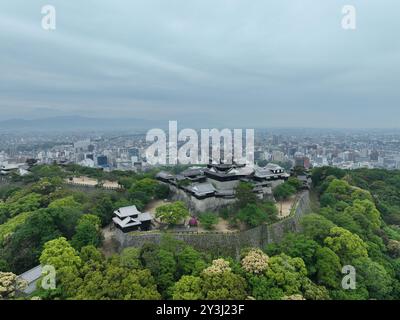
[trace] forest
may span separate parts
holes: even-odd
[[[362,169],[350,171],[330,167],[316,168],[312,171],[312,213],[305,215],[301,222],[301,232],[287,233],[282,242],[270,244],[264,248],[242,248],[240,257],[216,256],[211,252],[202,252],[165,234],[160,244],[146,243],[140,248],[127,248],[117,254],[106,257],[101,250],[102,237],[101,228],[109,224],[113,209],[134,203],[141,209],[152,199],[165,199],[169,191],[154,179],[154,172],[135,174],[123,172],[104,173],[91,169],[83,169],[73,166],[62,168],[55,166],[33,166],[32,175],[26,178],[15,177],[14,183],[0,187],[0,299],[117,299],[230,300],[335,300],[400,299],[400,172],[375,169]],[[55,266],[57,274],[57,287],[53,290],[37,289],[30,297],[19,297],[15,294],[19,281],[15,276],[39,264]],[[235,218],[244,215],[249,227],[262,223],[274,222],[267,216],[272,214],[269,203],[258,202],[243,186]],[[108,192],[100,189],[84,192],[68,188],[62,180],[72,174],[83,174],[101,179],[110,179],[110,173],[124,187],[120,192]],[[344,266],[352,266],[356,272],[356,289],[345,289],[342,285]],[[282,196],[294,188],[291,180],[276,194]],[[230,215],[225,211],[220,214]]]

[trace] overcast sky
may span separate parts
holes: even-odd
[[[242,126],[253,127],[400,127],[400,2],[396,0],[126,0],[47,0],[1,0],[0,8],[0,119],[76,115],[99,117],[130,117],[161,120],[182,120],[190,123],[219,124],[226,127]],[[55,5],[57,15],[57,30],[48,32],[41,28],[41,7],[46,4]],[[357,12],[357,29],[353,31],[341,29],[342,7],[347,4],[355,5]]]

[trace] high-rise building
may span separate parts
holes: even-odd
[[[101,167],[109,165],[108,164],[108,160],[107,156],[103,155],[101,155],[97,157],[97,165]]]
[[[285,156],[283,152],[276,150],[272,152],[272,161],[283,162],[285,161]]]
[[[311,163],[309,158],[305,156],[297,156],[295,159],[295,166],[302,167],[306,168],[304,169],[309,169],[311,167]]]
[[[264,152],[259,150],[260,151],[254,151],[254,160],[256,161],[265,160],[265,154]]]
[[[129,156],[131,157],[135,157],[139,158],[140,156],[140,152],[139,148],[130,148],[128,151]]]
[[[375,150],[371,152],[370,155],[370,160],[373,161],[378,161],[379,159],[379,152]]]
[[[78,141],[74,143],[74,147],[76,151],[77,152],[81,152],[88,151],[88,150],[90,143],[90,139],[88,139],[84,140]]]
[[[272,140],[272,145],[277,145],[279,144],[279,140],[280,140],[278,135],[273,135]]]

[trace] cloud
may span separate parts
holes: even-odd
[[[42,1],[4,0],[0,6],[0,28],[7,31],[0,34],[0,111],[2,117],[29,116],[42,108],[53,110],[57,114],[101,115],[106,117],[127,116],[161,120],[183,119],[218,122],[223,126],[320,126],[381,127],[397,125],[392,120],[400,115],[396,108],[399,102],[398,81],[400,70],[400,46],[397,36],[400,24],[395,14],[400,4],[394,0],[373,0],[356,4],[358,29],[354,31],[345,31],[340,28],[342,1],[279,0],[205,0],[201,1],[171,0],[122,1],[90,0],[84,2],[52,0],[57,12],[57,30],[52,32],[43,31],[40,26]],[[361,119],[359,115],[367,110],[369,114]]]

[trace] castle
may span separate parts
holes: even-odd
[[[205,167],[192,167],[176,175],[163,171],[159,172],[155,177],[160,181],[169,185],[173,195],[173,199],[184,201],[192,211],[196,212],[213,211],[236,202],[235,189],[241,181],[250,183],[253,187],[253,191],[261,199],[272,199],[272,189],[289,178],[290,175],[280,166],[271,163],[264,167],[252,166],[244,164],[214,164],[210,163]]]

